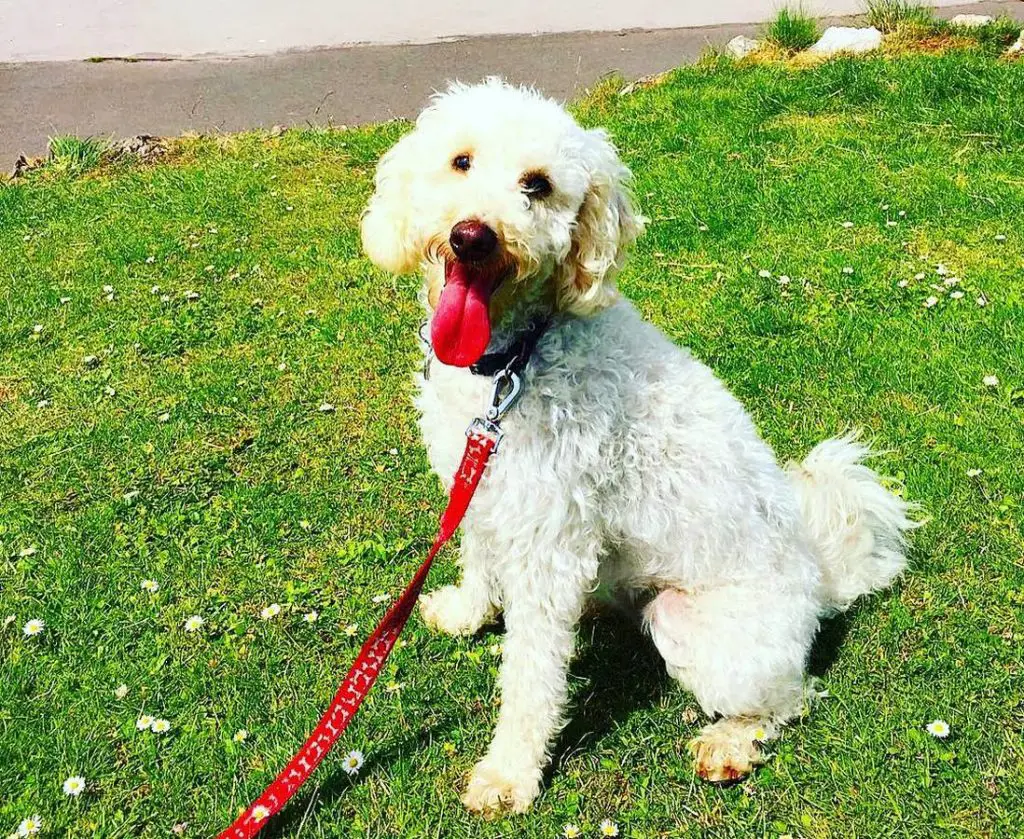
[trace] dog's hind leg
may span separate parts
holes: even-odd
[[[420,604],[421,615],[425,623],[434,630],[452,635],[472,635],[496,617],[499,610],[495,602],[487,563],[471,530],[467,528],[462,533],[460,561],[462,568],[462,578],[459,584],[446,586],[421,597]]]
[[[772,590],[770,581],[743,581],[693,592],[670,589],[662,591],[645,609],[645,621],[670,675],[693,693],[706,714],[723,718],[705,727],[689,744],[698,776],[714,782],[734,781],[745,776],[764,760],[760,745],[776,736],[782,724],[801,713],[804,699],[803,676],[806,658],[817,624],[816,602],[797,591]]]

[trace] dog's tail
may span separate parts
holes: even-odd
[[[907,517],[913,506],[886,489],[875,472],[862,463],[871,453],[869,447],[857,441],[855,432],[842,437],[826,440],[815,447],[801,464],[789,463],[786,468],[797,491],[803,519],[819,559],[827,606],[830,611],[845,611],[859,596],[887,587],[906,567],[906,532],[919,525]]]

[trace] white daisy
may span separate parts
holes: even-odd
[[[193,290],[189,290],[184,293],[185,300],[192,301],[198,300],[200,296],[199,293]]]
[[[349,624],[344,629],[345,635],[349,637],[354,637],[358,631],[358,624]]]
[[[318,611],[314,609],[308,612],[303,615],[303,621],[309,623],[314,623],[318,620],[319,616]]]
[[[59,302],[63,305],[65,305],[70,302],[71,302],[72,298],[70,297],[63,296],[59,298]]]
[[[988,301],[986,296],[983,294],[976,298],[976,302],[979,307],[983,307],[987,305]]]
[[[966,475],[971,478],[980,476],[982,474],[982,470],[978,468],[973,468],[966,470]]]
[[[159,591],[160,587],[159,583],[157,581],[150,579],[144,579],[141,583],[141,590],[151,593],[155,593]]]
[[[282,362],[277,365],[277,369],[282,372],[286,370],[288,365],[284,362]]]
[[[324,402],[319,406],[318,411],[322,413],[333,413],[335,410],[335,406],[328,402]]]
[[[375,604],[379,604],[387,602],[391,600],[391,595],[387,593],[381,593],[372,597],[372,602]]]
[[[944,276],[948,274],[948,268],[944,264],[940,263],[936,269],[936,273],[941,276]]]
[[[948,737],[950,733],[950,726],[945,720],[937,719],[928,724],[926,727],[927,732],[937,739],[944,739]]]
[[[147,264],[153,264],[155,261],[155,256],[151,255],[150,255],[145,260]]]
[[[489,646],[488,651],[491,656],[497,657],[502,654],[502,648],[501,644],[496,643]]]
[[[44,399],[38,401],[36,407],[40,409],[47,408],[50,404],[50,400]]]
[[[964,292],[958,290],[950,293],[950,298],[956,300],[963,298]]]
[[[896,227],[898,226],[898,222],[894,220],[890,220],[886,222],[886,226],[891,228]]]
[[[171,727],[169,721],[165,719],[154,719],[151,726],[151,730],[155,733],[161,734],[169,731]]]
[[[35,324],[33,327],[33,334],[39,334],[43,332],[44,326],[41,324]]]
[[[841,226],[845,229],[849,229],[854,227],[854,223],[851,221],[844,221]]]
[[[33,545],[21,549],[19,552],[19,556],[23,558],[28,557],[34,555],[37,551],[37,547]]]
[[[702,223],[698,225],[698,230],[702,232],[706,232],[710,229],[709,228],[706,224]]]
[[[854,272],[854,268],[851,266],[844,266],[841,272],[845,275],[852,275]]]
[[[600,835],[604,837],[615,837],[619,836],[619,830],[617,824],[610,819],[605,819],[600,823],[599,828]]]
[[[188,826],[188,822],[180,822],[182,823],[177,823],[172,826],[171,832],[176,835],[183,835],[186,831]]]
[[[928,308],[934,307],[938,302],[938,298],[934,296],[930,296],[925,300],[923,305]]]
[[[362,752],[358,750],[352,750],[343,758],[342,765],[343,770],[351,776],[357,774],[364,762],[364,756]]]
[[[385,687],[386,691],[391,693],[395,693],[400,691],[404,688],[405,684],[404,682],[398,682],[394,680],[389,681]]]
[[[771,272],[765,269],[760,269],[757,275],[761,278],[771,278]]]
[[[917,280],[924,280],[926,275],[923,273],[916,273],[914,279]]]
[[[997,376],[990,374],[983,377],[983,384],[987,387],[997,387],[999,384],[999,380]]]
[[[563,836],[566,839],[577,839],[583,834],[577,824],[569,823],[563,826]]]
[[[161,292],[161,287],[158,285],[153,285],[151,288],[151,294],[156,295],[160,294]]]
[[[778,285],[787,285],[791,282],[791,278],[786,275],[782,275],[777,278]]]
[[[897,215],[901,218],[905,218],[907,214],[905,210],[900,210]]]
[[[248,731],[245,729],[240,729],[234,734],[232,738],[234,742],[239,743],[245,742],[248,736]]]
[[[192,615],[184,621],[183,627],[186,632],[194,632],[200,629],[206,621],[200,615]]]
[[[109,285],[103,285],[102,290],[105,294],[109,294],[114,292],[114,290],[113,286]]]
[[[909,285],[909,281],[905,279],[898,281],[898,286],[901,288],[905,288]]]
[[[85,778],[81,776],[73,776],[66,779],[63,783],[62,787],[65,794],[69,796],[75,797],[81,794],[84,790],[86,785]]]
[[[1007,236],[1004,234],[997,234],[995,237],[995,241],[1000,242],[1004,242],[1007,240]]]
[[[150,729],[154,722],[154,717],[144,714],[137,719],[136,724],[137,730],[142,731]]]
[[[24,819],[20,822],[18,829],[18,836],[23,837],[31,836],[39,833],[42,827],[42,821],[41,817],[37,815],[32,816]]]
[[[951,287],[959,284],[961,280],[957,277],[953,276],[948,276],[943,281],[943,285],[947,287]]]
[[[129,689],[126,684],[122,683],[114,690],[115,699],[122,700],[128,695]]]
[[[162,294],[160,298],[160,302],[164,303],[168,303],[170,300],[170,296],[167,294]]]
[[[163,423],[167,423],[170,419],[170,414],[166,412],[161,414],[157,418],[158,422]]]
[[[258,805],[252,809],[251,816],[255,822],[262,822],[269,816],[270,812],[268,808],[262,805]]]
[[[32,637],[41,634],[45,628],[45,624],[43,620],[39,619],[31,619],[23,626],[23,634],[27,637]]]
[[[260,615],[263,620],[268,620],[277,616],[281,611],[281,606],[276,603],[272,603],[262,609]]]

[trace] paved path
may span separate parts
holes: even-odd
[[[171,136],[189,130],[204,132],[229,131],[278,124],[350,124],[415,115],[431,91],[451,78],[474,80],[495,72],[516,81],[535,83],[554,96],[567,98],[613,69],[630,78],[669,69],[696,58],[709,44],[721,45],[737,34],[754,34],[754,24],[731,24],[701,28],[649,31],[482,37],[422,45],[360,46],[241,58],[181,61],[99,62],[69,61],[0,65],[0,167],[7,169],[19,153],[42,155],[49,135],[64,133],[127,136],[143,133]],[[961,11],[1010,14],[1024,21],[1024,1],[994,0],[941,10],[947,16]]]

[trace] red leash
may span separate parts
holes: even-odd
[[[219,839],[249,839],[257,834],[272,816],[281,810],[308,778],[345,730],[376,680],[412,610],[428,574],[435,556],[456,531],[466,512],[488,461],[500,442],[501,432],[497,423],[519,395],[520,379],[510,364],[496,376],[492,404],[485,420],[476,419],[467,430],[467,444],[453,482],[448,504],[441,518],[439,531],[424,561],[403,593],[367,639],[327,710],[298,752],[265,790],[231,825],[219,835]]]

